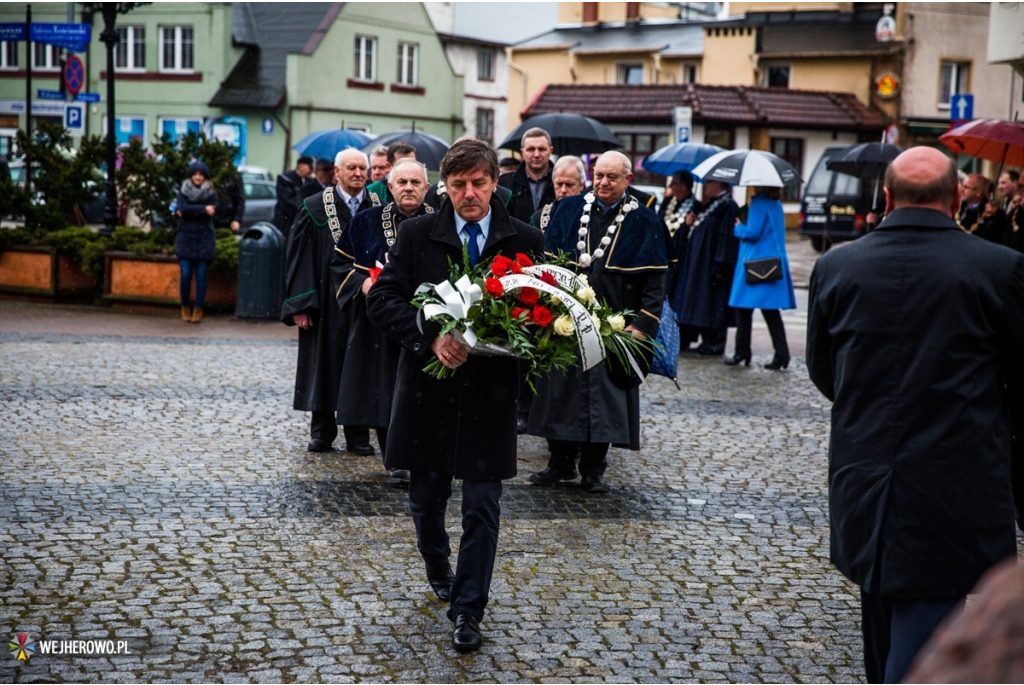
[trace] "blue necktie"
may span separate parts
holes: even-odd
[[[483,231],[478,223],[465,223],[464,230],[469,237],[467,245],[470,262],[470,266],[476,266],[480,258],[480,251],[478,243],[478,237]]]
[[[360,203],[357,197],[351,197],[348,203],[349,204],[350,212],[351,216],[355,217],[354,216],[357,212]]]

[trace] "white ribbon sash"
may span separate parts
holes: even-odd
[[[553,276],[558,283],[573,293],[586,286],[584,282],[576,276],[574,272],[563,267],[548,265],[534,265],[536,266],[525,267],[521,270],[528,275],[535,276],[539,278],[542,273],[548,273]]]
[[[602,339],[593,318],[587,308],[568,293],[555,286],[550,285],[532,276],[526,275],[507,275],[499,279],[506,291],[510,291],[530,287],[554,295],[568,308],[575,327],[581,357],[582,367],[585,372],[605,359],[606,353]],[[574,279],[578,280],[573,273],[563,269]],[[559,267],[543,267],[543,270],[554,269]]]
[[[423,315],[429,320],[439,315],[447,315],[457,320],[465,320],[472,305],[482,299],[482,292],[479,286],[472,283],[469,277],[464,275],[453,285],[448,281],[434,286],[434,290],[445,304],[426,304],[423,308]],[[464,336],[470,347],[476,346],[477,336],[473,331],[471,322],[467,321]]]

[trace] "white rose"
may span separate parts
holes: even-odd
[[[576,291],[576,296],[581,302],[588,303],[595,301],[596,297],[595,291],[590,286],[586,286]]]
[[[564,336],[569,336],[574,334],[575,328],[573,321],[568,315],[561,315],[553,322],[553,327],[556,334]]]
[[[583,283],[584,286],[588,286],[589,284],[588,278],[586,274],[579,274],[577,277],[580,282]]]
[[[608,316],[606,320],[613,332],[621,332],[625,327],[625,321],[623,316],[618,314]]]
[[[555,295],[550,295],[550,303],[554,308],[563,304],[561,300]]]

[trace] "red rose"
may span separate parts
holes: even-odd
[[[519,301],[527,305],[533,305],[538,302],[539,296],[536,289],[528,287],[525,287],[521,289],[519,296]]]
[[[533,309],[531,318],[533,322],[542,327],[546,327],[552,324],[553,318],[551,311],[541,305],[536,305]]]
[[[525,318],[529,318],[530,310],[526,308],[514,307],[511,313],[513,318],[525,322]]]
[[[556,278],[549,272],[545,271],[541,273],[540,278],[541,281],[549,285],[557,287],[558,284]]]
[[[509,269],[512,274],[522,274],[523,272],[521,267],[517,263],[509,261]]]
[[[494,276],[502,276],[507,275],[513,264],[512,260],[511,260],[498,254],[493,260],[491,266],[491,271]]]
[[[526,267],[533,266],[534,262],[524,253],[516,253],[516,261],[520,267]]]
[[[487,278],[485,281],[485,289],[487,293],[493,297],[501,297],[504,293],[504,288],[500,281],[496,278]]]

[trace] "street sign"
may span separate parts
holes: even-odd
[[[274,130],[274,123],[272,118],[264,118],[262,121],[262,133],[265,135],[272,135]]]
[[[76,94],[74,98],[75,101],[93,103],[99,103],[101,100],[101,95],[98,93],[92,93],[84,92],[86,93],[79,92],[81,93]]]
[[[958,94],[951,97],[950,106],[950,119],[956,121],[973,120],[973,108],[974,98],[973,94]]]
[[[11,42],[20,41],[24,41],[26,37],[26,26],[24,22],[19,23],[0,23],[0,41]]]
[[[37,89],[36,96],[39,99],[43,100],[64,101],[64,95],[59,91],[41,89]]]
[[[65,84],[68,91],[73,95],[77,95],[81,90],[85,82],[85,75],[84,66],[81,59],[76,55],[70,55],[67,59],[63,75]]]
[[[673,128],[676,144],[690,142],[692,135],[692,119],[693,111],[692,107],[682,107],[673,107]]]
[[[32,23],[31,28],[31,38],[32,42],[44,43],[66,49],[72,52],[84,52],[89,44],[91,36],[91,25],[82,23]]]
[[[70,135],[76,137],[84,136],[85,114],[85,103],[65,103],[65,108],[63,120],[64,126]]]
[[[884,136],[884,142],[893,145],[897,145],[899,140],[899,129],[895,124],[891,124],[886,130]]]

